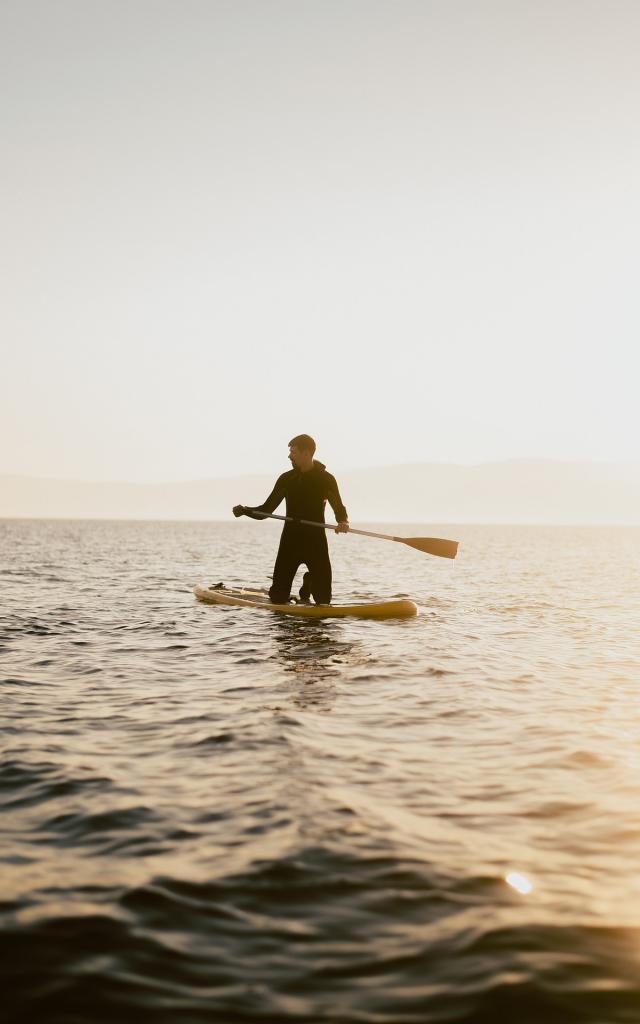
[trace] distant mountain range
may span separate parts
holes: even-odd
[[[353,470],[336,473],[351,522],[476,523],[640,524],[640,465],[522,459],[475,465],[417,464]],[[269,475],[228,477],[196,481],[154,484],[67,481],[11,475],[0,476],[0,518],[60,518],[228,520],[234,503],[258,504],[265,500],[279,471]]]

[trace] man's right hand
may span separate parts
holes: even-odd
[[[245,513],[245,506],[241,505],[235,505],[232,510],[235,517],[242,517]]]

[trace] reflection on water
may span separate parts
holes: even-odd
[[[352,655],[355,645],[343,639],[343,630],[340,623],[324,623],[307,619],[296,619],[292,616],[274,619],[272,630],[276,658],[284,672],[293,676],[291,698],[295,704],[317,710],[327,710],[335,698],[335,686],[341,675],[345,663]]]

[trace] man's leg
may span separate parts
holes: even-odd
[[[299,591],[299,596],[302,601],[309,601],[312,592],[311,583],[311,575],[309,571],[306,571],[303,576],[302,584]]]
[[[273,573],[273,582],[269,592],[269,597],[272,603],[280,604],[287,603],[290,599],[291,586],[295,575],[302,561],[297,550],[297,546],[283,533],[281,538]]]
[[[316,604],[330,604],[332,593],[332,572],[326,537],[320,537],[326,543],[314,545],[313,551],[308,553],[306,561],[309,571],[303,580],[303,588],[306,579],[311,593]]]

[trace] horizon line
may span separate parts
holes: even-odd
[[[640,522],[568,522],[477,520],[418,520],[364,519],[358,521],[361,526],[376,525],[467,527],[486,527],[505,528],[503,527],[562,529],[640,529]],[[210,518],[141,517],[85,516],[0,516],[0,523],[9,522],[59,522],[148,523],[165,523],[169,524],[198,523],[216,525],[231,525],[237,522],[232,516],[228,519]]]
[[[632,467],[640,470],[640,461],[595,459],[576,459],[541,456],[515,456],[501,459],[490,459],[471,463],[434,461],[398,463],[387,463],[338,469],[336,473],[350,473],[374,470],[389,470],[421,467],[442,467],[468,469],[486,466],[505,465],[512,463],[543,463],[569,465],[581,465],[623,467]],[[225,473],[214,476],[191,477],[178,479],[138,480],[114,477],[102,479],[91,478],[46,476],[27,473],[5,471],[0,474],[0,479],[5,478],[62,483],[72,483],[102,485],[119,484],[134,486],[158,486],[197,483],[220,479],[238,479],[249,476],[269,476],[278,471],[264,469],[237,473]]]

